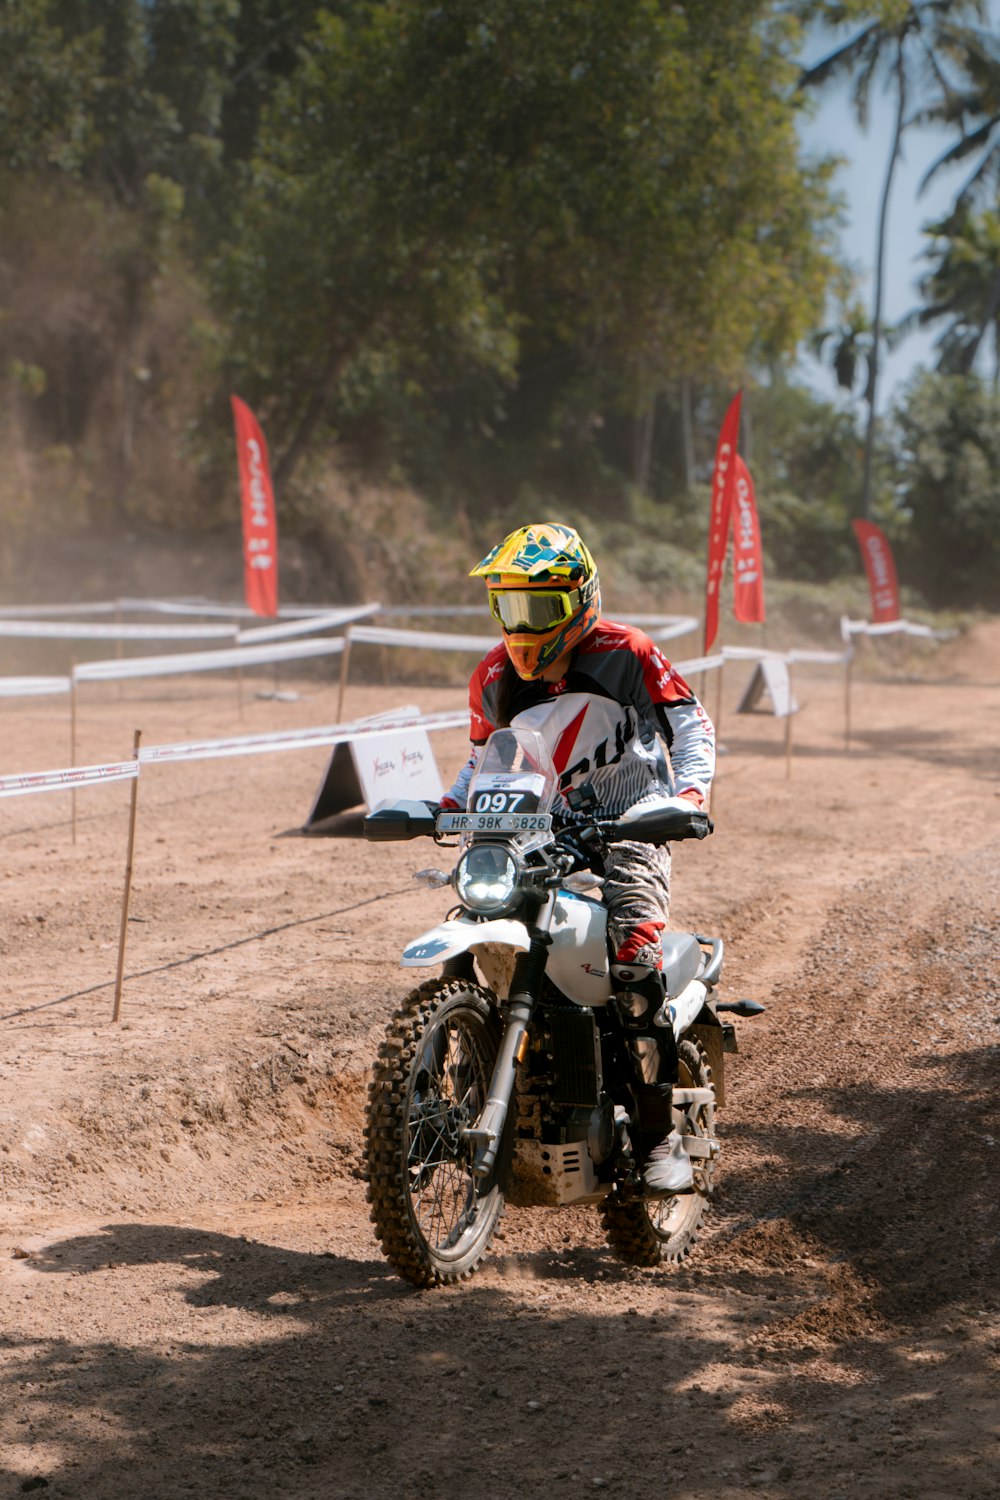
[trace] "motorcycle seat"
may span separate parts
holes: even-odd
[[[696,978],[702,966],[703,951],[694,935],[682,932],[666,931],[661,936],[661,947],[663,954],[663,972],[666,980],[667,996],[672,999],[682,991],[692,979]]]

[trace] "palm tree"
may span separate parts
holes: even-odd
[[[803,71],[799,87],[812,88],[846,76],[853,78],[853,101],[857,119],[863,131],[868,128],[871,90],[877,80],[891,87],[895,97],[895,115],[879,209],[868,387],[866,393],[868,403],[861,505],[862,516],[870,519],[873,457],[875,442],[878,385],[883,328],[884,263],[889,200],[912,96],[933,80],[943,96],[948,86],[939,61],[953,33],[965,18],[983,19],[983,0],[912,0],[888,13],[885,6],[872,6],[876,16],[821,60]],[[856,9],[840,0],[828,0],[810,8],[810,13],[828,26],[839,27],[855,19]]]
[[[939,354],[938,368],[944,373],[965,375],[971,371],[984,338],[992,332],[994,344],[994,385],[1000,384],[1000,213],[988,211],[978,215],[960,208],[945,219],[925,228],[932,241],[924,256],[932,265],[918,285],[924,303],[905,320],[909,328],[949,320],[937,343]]]
[[[976,200],[988,195],[995,200],[1000,184],[1000,36],[973,27],[956,27],[948,39],[948,55],[959,71],[959,80],[946,88],[918,116],[921,123],[943,124],[959,131],[959,139],[929,167],[921,184],[921,191],[942,171],[975,158],[973,169],[956,196],[956,211],[963,210]]]
[[[949,40],[949,54],[961,73],[959,84],[942,92],[921,115],[922,121],[943,124],[959,130],[959,139],[932,164],[923,178],[921,190],[942,171],[973,160],[973,168],[958,192],[951,220],[929,232],[951,234],[956,243],[950,266],[940,265],[946,284],[962,276],[963,288],[955,288],[960,298],[971,295],[975,304],[977,294],[969,284],[972,264],[989,260],[990,221],[994,216],[988,212],[979,222],[969,218],[972,205],[979,199],[995,205],[1000,195],[1000,38],[988,31],[962,27]],[[979,282],[979,292],[987,291],[963,336],[954,324],[941,339],[942,363],[961,353],[967,353],[966,369],[971,368],[983,336],[992,325],[996,330],[997,347],[994,383],[1000,382],[1000,329],[995,328],[1000,302],[1000,263],[994,261],[988,290]],[[922,314],[923,321],[931,321],[935,315],[930,305]],[[942,291],[940,285],[931,288],[932,296]]]
[[[840,389],[853,394],[858,383],[859,373],[863,375],[863,396],[866,401],[870,400],[873,349],[872,328],[869,317],[859,303],[855,302],[843,309],[843,321],[816,331],[811,341],[811,351],[817,359],[828,361]]]

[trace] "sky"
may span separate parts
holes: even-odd
[[[843,254],[858,274],[860,295],[867,311],[871,314],[879,198],[882,190],[894,116],[892,94],[872,92],[870,127],[864,135],[856,124],[848,87],[837,83],[817,92],[815,116],[800,126],[800,136],[806,153],[842,155],[848,159],[835,178],[835,185],[847,198],[845,222],[840,235]],[[904,159],[897,165],[889,208],[883,318],[892,323],[919,304],[917,282],[924,271],[922,226],[945,215],[968,172],[968,165],[944,172],[920,195],[918,186],[927,168],[954,140],[947,131],[911,128],[903,138]],[[915,331],[894,353],[882,355],[879,406],[888,404],[920,363],[931,367],[936,361],[934,343],[942,329]],[[833,376],[808,355],[803,357],[800,373],[823,397],[838,396]],[[807,50],[805,62],[813,63],[852,33],[845,31],[839,38],[815,41]],[[1000,0],[990,0],[995,22],[1000,23]]]

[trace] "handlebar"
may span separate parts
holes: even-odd
[[[690,810],[669,806],[660,808],[654,807],[633,820],[621,819],[599,824],[602,832],[610,842],[629,840],[654,844],[691,839],[703,839],[714,831],[714,824],[706,812],[691,806]]]
[[[657,844],[694,838],[701,840],[713,832],[715,826],[707,813],[696,808],[654,807],[633,820],[613,819],[593,819],[590,823],[568,826],[564,831],[575,841],[584,843],[630,841]],[[372,811],[363,821],[363,836],[370,841],[402,841],[435,834],[438,807],[434,803],[415,800],[404,800]]]
[[[436,829],[437,805],[426,801],[405,800],[377,809],[364,818],[362,826],[363,837],[371,841],[399,841],[434,834]]]

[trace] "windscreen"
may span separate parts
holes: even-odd
[[[539,731],[508,728],[495,731],[488,740],[470,783],[467,806],[469,812],[510,813],[550,812],[558,789],[558,778],[547,746]]]

